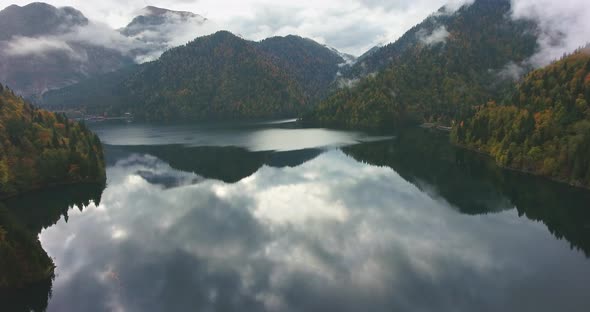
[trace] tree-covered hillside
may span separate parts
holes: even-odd
[[[513,83],[510,79],[505,79],[511,66],[522,63],[534,53],[537,47],[534,23],[526,21],[515,21],[510,16],[511,5],[509,0],[476,0],[473,4],[464,6],[454,13],[439,13],[430,17],[422,24],[417,26],[400,39],[397,50],[401,54],[391,60],[391,64],[383,71],[366,77],[353,87],[340,89],[320,104],[318,109],[307,116],[308,120],[330,125],[353,127],[394,127],[409,121],[450,121],[468,114],[472,107],[499,96]],[[379,55],[378,51],[372,55]]]
[[[102,148],[99,138],[91,132],[82,124],[69,120],[65,116],[38,109],[27,103],[21,98],[14,95],[12,91],[0,85],[0,198],[52,185],[82,182],[99,182],[105,180],[105,172]]]
[[[258,43],[242,39],[228,32],[219,32],[212,35],[198,38],[184,46],[169,50],[156,61],[95,78],[73,86],[46,93],[43,102],[44,107],[62,110],[81,110],[91,114],[120,114],[131,111],[138,119],[156,121],[255,118],[294,116],[308,109],[310,104],[320,97],[334,80],[339,69],[338,64],[345,62],[337,53],[308,39],[293,36],[272,38]]]
[[[303,89],[307,98],[314,100],[318,100],[326,95],[330,86],[334,81],[341,65],[346,61],[336,52],[310,39],[291,35],[284,37],[274,37],[263,40],[259,44],[261,49],[272,56],[277,64],[286,69],[295,80],[299,82]]]
[[[210,118],[232,118],[247,117],[256,118],[288,115],[303,109],[306,103],[299,85],[281,68],[276,65],[265,55],[260,53],[253,44],[226,32],[220,32],[213,35],[199,38],[183,47],[170,50],[162,55],[159,60],[145,65],[124,83],[124,88],[129,91],[132,100],[128,109],[141,119],[152,120],[200,120]]]
[[[530,73],[519,86],[515,94],[501,105],[492,102],[478,109],[474,117],[461,122],[453,129],[452,138],[455,143],[492,155],[499,165],[553,178],[577,186],[590,187],[590,101],[590,49],[586,48],[578,51],[544,68]]]

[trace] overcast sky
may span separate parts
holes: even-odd
[[[418,23],[445,4],[447,0],[310,0],[287,1],[267,0],[104,0],[97,1],[78,0],[48,0],[44,2],[57,6],[71,6],[80,10],[91,19],[101,21],[117,28],[126,25],[144,6],[151,5],[177,10],[186,10],[202,15],[210,19],[222,29],[227,29],[248,39],[258,40],[275,35],[295,34],[307,37],[354,55],[359,55],[377,44],[387,43],[395,40],[411,27]],[[2,0],[1,8],[10,4],[25,5],[31,2],[27,0]],[[454,6],[465,0],[451,0]]]
[[[225,29],[251,40],[259,40],[276,35],[294,34],[310,38],[348,53],[358,56],[374,46],[394,41],[410,28],[444,5],[454,9],[471,0],[307,0],[287,1],[265,0],[99,0],[46,0],[56,6],[72,6],[80,10],[92,20],[105,23],[115,28],[125,26],[144,6],[151,5],[177,10],[191,11],[210,19],[215,25],[215,29]],[[540,66],[590,41],[590,3],[586,0],[512,0],[513,4],[512,17],[533,19],[539,22],[542,33],[539,40],[541,50],[532,60],[534,64]],[[1,8],[12,3],[23,5],[31,2],[27,0],[2,0]],[[195,32],[195,37],[204,33]]]

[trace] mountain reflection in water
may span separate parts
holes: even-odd
[[[34,244],[35,236],[43,230],[56,224],[60,219],[66,221],[72,209],[83,209],[91,204],[99,206],[104,186],[99,184],[84,184],[82,185],[62,186],[13,198],[0,202],[0,213],[9,215],[9,220],[19,226],[23,239],[31,240],[27,244]],[[54,277],[50,277],[30,285],[23,289],[5,290],[0,289],[0,301],[3,311],[40,311],[44,311],[47,307]],[[29,256],[38,257],[44,256],[36,253],[45,253],[41,250],[28,250]],[[0,222],[0,226],[6,226]]]
[[[41,244],[57,265],[48,311],[183,311],[187,310],[242,311],[530,311],[586,311],[590,305],[586,287],[590,276],[590,217],[587,210],[590,194],[554,183],[497,169],[486,158],[450,147],[445,139],[420,130],[397,134],[396,139],[349,145],[339,148],[317,146],[280,151],[262,151],[245,147],[161,145],[107,145],[108,184],[99,203],[83,203],[40,234]]]

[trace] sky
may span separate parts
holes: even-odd
[[[151,5],[176,10],[190,11],[201,15],[211,20],[221,29],[228,30],[252,40],[260,40],[271,36],[294,34],[310,38],[344,52],[358,56],[376,45],[392,42],[413,26],[417,24],[449,1],[443,0],[394,0],[390,1],[368,0],[309,0],[287,1],[265,0],[131,0],[124,1],[112,0],[90,1],[86,0],[45,0],[55,6],[71,6],[77,8],[92,20],[102,22],[116,28],[125,26],[144,6]],[[26,5],[32,1],[26,0],[1,0],[3,7],[13,4]],[[451,0],[451,6],[457,6],[466,0]]]
[[[215,27],[205,29],[184,31],[181,35],[175,32],[168,34],[181,42],[171,42],[177,45],[187,42],[195,37],[207,34],[217,30],[228,30],[247,39],[258,40],[273,36],[293,34],[310,38],[344,52],[358,56],[375,46],[393,42],[409,29],[446,4],[451,10],[474,0],[304,0],[292,1],[258,0],[104,0],[97,1],[78,0],[45,0],[55,6],[71,6],[77,8],[93,21],[115,28],[123,27],[147,5],[194,12],[208,18]],[[590,42],[590,3],[586,0],[511,0],[513,9],[511,18],[523,18],[537,21],[541,32],[539,39],[540,51],[530,62],[537,66],[542,66],[577,48]],[[1,0],[0,8],[13,4],[22,5],[29,4],[30,0]]]

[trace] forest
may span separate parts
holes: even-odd
[[[537,47],[534,22],[520,20],[516,21],[506,17],[512,8],[508,0],[494,1],[477,1],[450,15],[441,14],[433,15],[412,29],[394,44],[385,47],[374,55],[381,57],[384,52],[391,63],[383,70],[368,75],[351,87],[342,88],[320,103],[317,109],[304,117],[307,121],[328,125],[359,128],[394,128],[403,126],[408,123],[435,122],[450,124],[454,119],[469,116],[472,107],[503,95],[513,84],[512,79],[502,79],[504,66],[508,64],[520,64],[534,53]],[[430,36],[441,29],[448,33],[446,37],[436,41]],[[378,64],[369,55],[366,67],[378,69]]]
[[[356,128],[396,128],[428,122],[454,127],[451,137],[453,143],[491,155],[500,166],[539,175],[580,187],[590,188],[590,112],[588,105],[590,98],[590,49],[583,48],[544,68],[533,71],[525,61],[537,51],[535,25],[529,21],[516,21],[505,17],[510,11],[510,1],[476,1],[473,5],[461,8],[455,15],[434,15],[412,29],[397,42],[366,58],[370,69],[380,65],[371,59],[386,53],[392,62],[383,70],[365,77],[352,87],[342,88],[320,103],[318,109],[308,114],[305,119],[311,122],[333,126]],[[444,41],[433,43],[424,41],[420,34],[431,32],[438,27],[443,27],[449,33]],[[510,71],[529,72],[520,83],[514,81],[519,75]]]
[[[81,110],[90,114],[120,115],[130,111],[136,119],[148,121],[194,121],[216,119],[247,119],[293,117],[309,109],[312,102],[324,96],[344,60],[336,52],[311,40],[296,36],[274,37],[259,42],[247,41],[224,30],[208,36],[200,37],[185,45],[169,50],[156,61],[131,67],[91,79],[63,89],[48,92],[43,99],[43,107],[56,110]]]
[[[590,48],[583,48],[544,68],[531,72],[517,87],[513,94],[499,104],[492,101],[477,108],[472,118],[459,121],[452,133],[452,139],[454,143],[491,155],[499,165],[547,177],[581,187],[590,188],[590,110]]]
[[[59,211],[50,209],[53,204],[52,200],[44,200],[32,203],[29,207],[20,207],[8,203],[11,197],[35,190],[65,184],[90,183],[104,186],[106,178],[104,159],[101,142],[97,136],[88,130],[84,124],[70,120],[62,114],[54,113],[39,109],[14,94],[12,90],[0,85],[0,199],[4,199],[0,206],[0,268],[0,288],[19,287],[47,279],[52,275],[54,266],[52,261],[43,250],[36,236],[48,222],[56,222],[64,209],[64,205],[59,204]],[[40,218],[50,215],[52,221],[40,221]],[[38,193],[30,199],[39,200]],[[70,195],[67,200],[79,197]],[[75,194],[84,194],[76,190]],[[39,209],[41,204],[45,209]],[[66,212],[69,206],[65,205]],[[54,194],[48,190],[49,195]]]
[[[70,120],[62,114],[49,112],[35,107],[14,94],[12,90],[0,85],[0,198],[4,198],[28,191],[54,185],[84,182],[104,182],[106,178],[102,146],[98,136],[89,131],[84,124]]]

